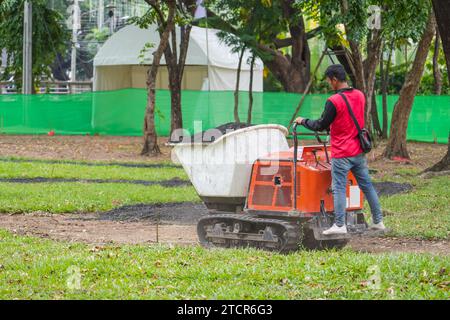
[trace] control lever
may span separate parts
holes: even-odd
[[[315,158],[316,164],[316,169],[319,164],[319,161],[316,153],[317,153],[318,150],[316,149],[314,149],[310,152],[312,152]]]
[[[328,140],[323,141],[320,137],[318,132],[316,131],[315,130],[315,135],[318,142],[324,145],[324,149],[327,163],[330,164],[330,158],[329,160],[328,150],[327,146]],[[327,133],[329,137],[329,132],[327,129]]]

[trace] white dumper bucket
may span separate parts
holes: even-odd
[[[220,136],[213,142],[184,142],[173,144],[173,161],[181,163],[195,189],[208,208],[229,211],[234,211],[242,209],[247,195],[252,166],[255,160],[273,152],[285,151],[289,149],[286,137],[288,130],[282,125],[267,124],[269,125],[257,125],[233,131]]]

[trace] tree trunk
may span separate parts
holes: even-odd
[[[256,55],[254,53],[252,56],[250,67],[250,71],[249,90],[249,103],[248,107],[247,124],[251,124],[252,118],[253,98],[253,82],[254,70],[253,70],[255,62]]]
[[[372,95],[372,104],[371,102],[372,107],[371,116],[373,125],[373,129],[376,137],[382,137],[382,130],[380,124],[379,118],[376,101],[376,97],[375,93],[373,94]]]
[[[171,103],[171,128],[170,135],[177,129],[183,128],[182,114],[181,103],[181,87],[179,82],[175,82],[170,85]]]
[[[366,94],[366,86],[364,72],[364,66],[361,52],[360,51],[359,46],[355,41],[351,40],[349,41],[351,52],[351,59],[355,78],[355,82],[354,86],[365,94]]]
[[[283,16],[287,21],[291,21],[289,25],[289,30],[290,38],[289,43],[291,47],[291,54],[284,54],[277,46],[273,49],[272,47],[265,44],[257,43],[258,51],[263,53],[260,57],[266,66],[280,82],[286,92],[303,93],[310,79],[310,72],[311,56],[307,38],[306,28],[302,16],[297,19],[291,19],[298,14],[298,8],[295,8],[295,1],[291,0],[282,0],[280,2],[283,12]]]
[[[238,66],[236,78],[236,85],[234,95],[234,120],[236,123],[240,123],[239,112],[238,114],[239,108],[239,95],[240,77],[241,69],[243,57],[245,50],[245,45],[241,50],[239,57],[239,61]]]
[[[439,68],[439,64],[438,60],[440,51],[440,39],[439,32],[440,31],[436,30],[435,43],[434,47],[433,60],[433,66],[434,88],[434,93],[437,95],[441,95],[443,82],[442,79],[442,74]]]
[[[364,63],[365,70],[364,75],[366,94],[367,103],[366,104],[365,124],[367,129],[371,128],[370,124],[372,123],[371,116],[376,116],[376,119],[373,119],[374,123],[376,123],[376,127],[372,128],[376,131],[380,128],[377,110],[373,110],[376,106],[375,99],[373,98],[375,93],[376,71],[381,55],[382,39],[382,35],[380,30],[375,29],[371,32],[367,47],[367,58]]]
[[[406,142],[406,134],[408,122],[415,96],[419,87],[428,53],[435,31],[435,22],[434,15],[431,13],[421,40],[418,45],[417,50],[412,67],[406,77],[402,88],[400,92],[399,99],[395,105],[392,117],[390,132],[390,136],[388,143],[384,152],[384,156],[388,158],[400,157],[409,159]]]
[[[284,90],[287,92],[303,93],[309,80],[309,75],[310,69],[302,68],[298,66],[297,67],[293,66],[293,65],[289,58],[285,56],[281,53],[277,53],[272,56],[272,60],[263,60],[265,65],[273,74],[282,85]]]
[[[177,51],[176,36],[175,27],[172,33],[172,44],[169,43],[164,52],[169,75],[169,86],[171,97],[171,124],[170,135],[177,129],[183,128],[182,111],[181,101],[182,103],[181,89],[184,70],[185,62],[187,54],[192,26],[188,25],[189,26],[180,26],[179,58]]]
[[[168,18],[157,49],[153,54],[153,62],[147,74],[147,104],[144,117],[144,126],[143,131],[144,141],[143,148],[140,155],[156,155],[161,152],[157,143],[157,136],[155,124],[155,88],[156,78],[161,57],[168,44],[170,34],[175,25],[174,19],[175,13],[175,2],[173,1],[167,1],[169,8]]]
[[[448,79],[450,84],[450,27],[449,29],[450,23],[450,0],[432,0],[434,11],[436,17],[436,21],[442,43],[443,49],[445,55],[448,73]]]
[[[370,33],[367,42],[367,58],[364,62],[361,52],[359,44],[357,41],[353,40],[353,31],[345,24],[345,28],[348,39],[351,54],[350,59],[352,72],[354,76],[355,80],[354,86],[365,94],[366,99],[365,114],[365,128],[372,132],[372,106],[376,75],[376,69],[380,58],[382,41],[382,34],[381,30],[375,29]],[[341,10],[344,15],[349,11],[349,4],[347,0],[341,0]]]
[[[392,44],[389,48],[388,60],[386,66],[386,70],[384,70],[384,62],[381,58],[380,69],[381,80],[382,96],[382,106],[383,113],[382,136],[383,140],[388,138],[388,118],[387,103],[387,99],[389,80],[389,76],[392,54],[393,46]]]
[[[424,172],[428,172],[429,171],[434,172],[450,170],[450,134],[449,132],[448,143],[448,149],[446,154],[441,161],[440,161],[431,167],[424,170]]]

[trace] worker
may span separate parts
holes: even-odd
[[[372,223],[369,228],[373,230],[385,230],[379,199],[371,181],[368,170],[367,160],[361,146],[356,125],[349,112],[346,102],[340,94],[344,94],[361,129],[364,127],[364,115],[365,97],[362,92],[349,86],[347,82],[347,76],[344,67],[338,63],[328,67],[325,73],[326,80],[335,93],[327,100],[324,111],[319,120],[314,120],[298,117],[295,121],[309,130],[316,131],[330,130],[331,142],[331,158],[332,188],[334,199],[334,206],[335,220],[331,228],[323,231],[323,235],[342,234],[347,234],[347,228],[345,223],[346,201],[346,189],[348,173],[350,170],[355,177],[369,204],[372,216]]]

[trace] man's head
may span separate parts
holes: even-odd
[[[339,64],[335,64],[328,67],[325,72],[326,79],[328,83],[333,90],[337,90],[343,87],[347,87],[347,79],[345,70],[343,66]]]

